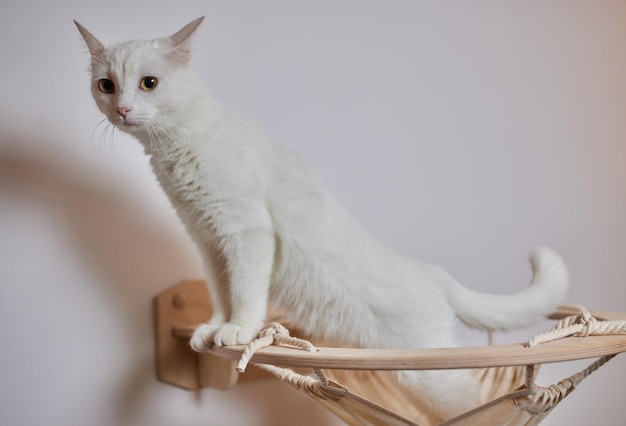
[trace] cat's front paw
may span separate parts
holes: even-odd
[[[219,346],[242,345],[250,343],[258,334],[261,328],[252,326],[242,326],[231,323],[227,323],[223,325],[215,332],[213,340],[216,345]]]
[[[197,327],[194,332],[190,340],[190,345],[193,350],[199,352],[206,351],[210,345],[214,342],[214,337],[216,333],[222,325],[213,324],[209,323],[205,323]]]
[[[219,324],[205,323],[196,328],[190,340],[190,345],[192,349],[199,352],[206,351],[211,344],[219,346],[242,345],[250,343],[259,333],[261,327],[247,326],[243,326],[231,323]]]

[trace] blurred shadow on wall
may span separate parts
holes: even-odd
[[[132,424],[141,403],[148,395],[149,388],[155,385],[153,329],[152,317],[145,314],[151,311],[152,297],[158,292],[182,279],[200,277],[200,260],[182,228],[178,229],[152,213],[149,205],[144,205],[115,186],[95,177],[85,160],[75,161],[76,156],[63,151],[62,146],[41,133],[10,132],[4,125],[0,131],[0,189],[17,194],[30,196],[50,201],[60,215],[59,223],[68,233],[75,246],[75,254],[108,285],[103,291],[109,294],[123,317],[128,345],[139,354],[132,362],[117,393],[119,425]],[[277,425],[275,410],[263,410],[259,414],[259,425]],[[243,404],[250,408],[258,405],[258,399],[272,399],[270,395],[260,396]],[[325,420],[315,419],[315,410],[308,419],[313,422]],[[205,398],[196,397],[198,404]],[[196,276],[190,277],[189,270]]]
[[[138,355],[127,372],[126,379],[119,392],[119,415],[121,424],[125,424],[146,391],[147,386],[155,384],[154,372],[152,318],[146,315],[150,310],[152,296],[179,279],[188,278],[185,271],[198,271],[198,260],[188,241],[169,224],[159,223],[159,219],[145,206],[94,176],[75,154],[63,152],[64,146],[39,133],[27,135],[23,132],[12,132],[3,127],[0,137],[0,188],[11,193],[43,199],[53,206],[59,218],[58,223],[68,234],[74,246],[76,256],[107,285],[102,291],[111,298],[123,320],[128,343]]]

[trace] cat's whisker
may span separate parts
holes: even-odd
[[[156,131],[154,127],[151,123],[147,123],[143,126],[145,126],[148,136],[150,143],[150,149],[154,156],[164,152],[164,147],[162,139],[158,136]]]
[[[158,136],[157,138],[159,142],[160,146],[160,151],[161,153],[165,153],[167,151],[171,148],[171,139],[167,133],[167,132],[160,128],[160,125],[159,128],[155,129],[155,133],[159,135]]]
[[[109,149],[114,138],[114,134],[115,128],[111,124],[107,118],[98,117],[93,120],[95,124],[91,133],[91,139],[95,144],[99,152],[108,152],[107,150]]]
[[[163,135],[170,147],[173,147],[177,149],[181,148],[181,145],[176,136],[171,129],[169,126],[164,129]]]
[[[171,148],[180,148],[180,143],[177,137],[172,130],[172,126],[164,125],[159,122],[158,127],[154,125],[150,124],[151,139],[157,142],[159,146],[155,148],[155,152],[162,153],[173,150]]]
[[[151,152],[149,153],[154,153],[154,137],[152,133],[151,128],[149,123],[143,123],[142,126],[146,135],[147,141],[148,141],[148,145],[146,148]]]
[[[94,117],[91,119],[92,123],[91,127],[92,127],[90,135],[90,141],[95,142],[99,142],[99,137],[96,136],[100,134],[101,134],[102,130],[101,127],[103,123],[106,119],[99,115],[100,116]]]
[[[106,116],[97,115],[99,116],[92,118],[91,142],[96,146],[97,153],[106,156],[105,164],[109,165],[114,176],[116,177],[119,175],[116,161],[113,160],[115,156],[113,150],[114,149],[115,127],[108,119]]]

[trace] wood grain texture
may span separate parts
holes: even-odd
[[[251,363],[264,363],[289,367],[297,367],[360,370],[414,370],[437,369],[478,368],[497,366],[510,366],[548,363],[590,358],[626,352],[626,335],[611,335],[607,336],[571,337],[542,344],[533,348],[527,347],[526,343],[471,347],[420,349],[374,349],[321,347],[314,353],[286,347],[273,346],[259,350],[252,358]],[[208,351],[217,356],[235,360],[240,358],[245,346],[231,346],[229,347],[213,347]],[[194,327],[179,327],[173,327],[172,334],[180,339],[189,339]],[[598,319],[616,320],[626,319],[626,315],[619,313],[593,312]],[[569,307],[561,307],[550,318],[561,319],[577,312]]]
[[[212,313],[212,307],[205,284],[201,281],[183,281],[154,296],[154,310],[157,378],[161,381],[192,390],[200,388],[198,362],[198,355],[192,351],[188,344],[188,339],[183,340],[175,338],[172,334],[172,328],[183,325],[198,324],[209,319]]]
[[[289,367],[313,367],[333,369],[368,370],[414,370],[476,368],[549,363],[597,357],[626,351],[626,336],[613,336],[572,337],[548,343],[532,348],[527,347],[523,344],[514,344],[472,347],[424,349],[380,349],[334,348],[322,347],[316,352],[310,352],[278,346],[273,346],[257,351],[252,358],[251,363],[263,363]],[[242,345],[228,347],[212,347],[209,352],[218,356],[233,359],[239,359],[244,349]]]

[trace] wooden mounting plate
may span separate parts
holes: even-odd
[[[157,378],[161,381],[190,390],[195,390],[205,387],[210,387],[220,389],[229,389],[237,383],[239,376],[235,369],[237,361],[221,357],[208,353],[196,353],[189,347],[188,340],[189,336],[182,337],[174,335],[173,330],[182,327],[192,330],[198,325],[211,319],[213,309],[209,293],[204,280],[189,280],[180,282],[155,296],[154,301],[154,313],[156,340],[156,362]],[[270,374],[252,367],[241,377],[242,381],[270,378]]]

